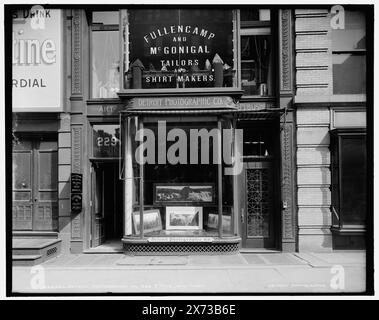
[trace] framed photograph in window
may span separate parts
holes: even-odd
[[[173,204],[182,205],[186,204],[193,205],[197,204],[201,205],[214,204],[215,200],[214,191],[214,185],[211,183],[186,183],[180,184],[164,183],[158,184],[154,184],[154,205],[163,204]]]
[[[160,211],[159,209],[154,209],[152,210],[145,210],[143,213],[143,227],[144,233],[146,233],[163,230],[162,229],[162,222],[161,218]],[[140,213],[141,212],[137,211],[133,213],[133,224],[136,235],[140,233]]]
[[[166,230],[199,230],[203,228],[203,207],[172,207],[168,206],[170,207],[166,207]]]
[[[207,228],[211,230],[218,230],[218,227],[219,215],[215,213],[209,213],[208,215],[207,224]],[[230,232],[231,228],[231,216],[229,215],[224,215],[223,213],[222,218],[222,226],[223,232]]]

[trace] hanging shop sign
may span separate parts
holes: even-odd
[[[232,86],[233,52],[233,19],[231,10],[222,10],[171,9],[167,10],[129,10],[129,66],[125,69],[129,69],[126,80],[130,88],[138,89],[159,88],[181,88],[214,87]]]
[[[78,173],[71,173],[71,212],[74,213],[80,213],[82,210],[82,174]]]
[[[28,10],[21,10],[13,12],[12,49],[12,107],[14,112],[51,112],[62,111],[62,90],[63,80],[61,76],[62,68],[62,14],[61,10],[51,9],[45,9],[40,6],[35,6]]]
[[[82,194],[71,194],[71,212],[74,213],[80,213],[82,210]]]
[[[78,173],[71,173],[71,193],[82,193],[82,174]]]

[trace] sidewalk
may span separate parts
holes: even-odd
[[[360,292],[365,291],[365,253],[361,251],[351,252],[313,253],[254,253],[217,256],[127,256],[123,254],[93,254],[63,255],[34,267],[13,267],[13,292],[28,293],[108,293],[106,292],[135,294],[148,293],[167,293],[167,295],[178,293],[244,293],[323,293]]]

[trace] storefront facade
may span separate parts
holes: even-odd
[[[116,8],[107,11],[90,8],[69,10],[62,10],[61,35],[65,45],[60,48],[63,61],[60,76],[64,84],[61,110],[42,111],[36,107],[18,112],[14,107],[14,134],[17,140],[14,144],[14,195],[26,195],[25,190],[30,191],[30,198],[13,197],[13,236],[55,236],[62,240],[62,252],[89,252],[108,243],[118,243],[126,254],[162,254],[233,253],[243,250],[332,250],[326,229],[331,230],[331,222],[318,223],[319,211],[331,219],[331,203],[304,203],[304,193],[324,188],[329,182],[313,185],[319,169],[330,177],[328,163],[301,163],[304,153],[324,146],[302,140],[304,130],[320,130],[323,126],[310,124],[303,120],[310,110],[323,111],[302,101],[303,92],[299,67],[301,54],[315,52],[299,48],[301,19],[314,13],[290,9],[242,8]],[[45,199],[46,222],[37,222],[42,212],[34,199]],[[303,173],[317,170],[304,181]],[[324,19],[331,19],[331,13],[327,9]],[[30,176],[29,182],[24,181],[24,176]]]

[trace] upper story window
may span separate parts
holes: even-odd
[[[344,28],[338,29],[332,29],[331,33],[332,39],[333,69],[333,94],[366,94],[366,27],[365,14],[364,12],[349,10],[344,10]]]
[[[336,129],[331,132],[331,159],[332,199],[333,227],[339,229],[348,229],[354,227],[358,229],[359,227],[363,228],[366,224],[367,198],[367,192],[366,188],[367,182],[367,165],[366,142],[366,134],[365,130],[359,129]]]
[[[271,13],[269,9],[244,9],[240,9],[241,31],[241,80],[241,85],[246,95],[255,96],[273,96],[273,60],[272,47],[271,24]]]
[[[120,88],[120,71],[119,65],[120,61],[119,54],[120,50],[119,27],[119,11],[104,11],[102,12],[92,12],[91,33],[91,98],[118,98],[117,93]]]
[[[236,64],[234,45],[234,15],[232,10],[220,9],[136,9],[124,11],[121,18],[123,42],[124,89],[140,89],[203,88],[228,87],[237,87],[235,76]]]

